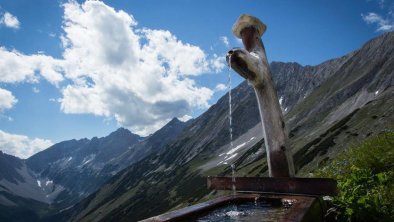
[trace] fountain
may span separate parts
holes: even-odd
[[[229,66],[248,81],[254,88],[258,103],[265,142],[267,157],[269,177],[234,177],[234,172],[232,177],[207,177],[208,189],[221,190],[232,190],[233,194],[181,209],[150,218],[144,221],[216,221],[214,215],[218,215],[230,205],[242,205],[246,203],[265,203],[261,206],[269,205],[271,210],[279,205],[283,209],[278,217],[266,217],[269,219],[264,221],[323,221],[324,211],[320,197],[327,195],[331,196],[336,195],[337,191],[336,181],[328,178],[295,178],[292,157],[289,150],[287,131],[271,74],[264,47],[261,37],[267,28],[258,18],[245,14],[240,16],[232,28],[235,36],[242,39],[245,49],[237,48],[230,50],[226,57]],[[275,211],[268,211],[264,208],[256,208],[251,205],[247,205],[246,209],[252,209],[258,212],[268,212],[268,215],[276,215]],[[219,221],[256,221],[255,213],[251,213],[249,217],[233,220],[216,220]]]
[[[258,103],[267,153],[269,173],[270,177],[288,177],[294,174],[294,170],[292,166],[292,159],[288,152],[287,140],[288,138],[282,112],[279,104],[277,95],[271,75],[270,70],[265,51],[261,38],[267,27],[257,18],[247,15],[242,15],[233,26],[233,32],[237,37],[242,39],[245,49],[237,48],[229,51],[226,58],[232,68],[252,84],[256,94]]]

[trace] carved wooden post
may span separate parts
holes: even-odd
[[[226,57],[227,61],[234,70],[249,81],[253,85],[257,98],[262,124],[265,142],[269,172],[270,177],[288,177],[293,176],[294,172],[292,157],[289,153],[289,148],[287,144],[288,136],[278,98],[271,75],[269,65],[267,60],[264,46],[261,40],[261,36],[265,32],[266,27],[258,18],[243,14],[236,22],[233,27],[233,32],[237,37],[242,39],[245,49],[236,48],[229,51]]]

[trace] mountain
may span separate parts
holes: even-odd
[[[121,170],[154,152],[158,152],[178,135],[188,123],[182,122],[174,118],[162,128],[150,136],[145,138],[132,134],[128,129],[120,128],[106,137],[98,138],[64,141],[56,144],[40,152],[25,160],[0,152],[0,221],[26,221],[26,217],[31,221],[41,221],[44,215],[49,215],[66,209],[98,189],[104,182]]]
[[[327,61],[317,66],[302,66],[299,64],[294,62],[290,63],[276,62],[272,62],[270,65],[276,85],[281,104],[284,110],[288,111],[290,108],[310,94],[316,87],[320,85],[329,77],[340,67],[352,57],[353,53],[351,53],[340,58]]]
[[[162,128],[150,136],[145,138],[132,134],[128,129],[120,128],[106,137],[98,138],[65,141],[54,145],[47,149],[38,153],[27,159],[26,164],[35,174],[38,179],[43,184],[47,184],[49,180],[52,186],[51,190],[56,193],[50,202],[58,205],[58,208],[65,208],[79,201],[96,190],[107,180],[124,168],[140,160],[153,152],[158,152],[165,145],[177,136],[187,124],[174,118]]]
[[[309,162],[318,154],[322,156],[317,161],[324,160],[331,157],[346,145],[353,143],[373,134],[393,127],[392,113],[394,76],[394,33],[390,32],[368,42],[360,49],[354,52],[352,56],[329,78],[294,109],[289,114],[288,122],[293,128],[291,135],[296,137],[292,139],[296,145],[294,150],[295,165],[301,172],[306,173],[315,167],[316,161]],[[319,127],[313,127],[314,123],[319,123]],[[310,140],[306,143],[305,139]]]
[[[31,221],[37,221],[40,217],[36,214],[42,209],[48,208],[48,199],[45,192],[40,188],[33,174],[27,167],[23,160],[13,156],[4,153],[0,151],[0,221],[22,221],[29,217]]]
[[[26,160],[26,165],[35,173],[37,178],[43,184],[47,184],[50,180],[53,187],[52,191],[61,190],[51,202],[57,203],[64,202],[65,205],[76,202],[97,189],[100,185],[117,172],[109,170],[107,164],[111,159],[116,158],[122,154],[135,144],[144,139],[123,128],[119,128],[118,130],[105,137],[99,138],[95,137],[90,140],[86,139],[65,141],[54,145],[49,148],[34,155]]]
[[[232,91],[234,148],[230,149],[229,140],[228,109],[228,94],[222,98],[206,112],[189,124],[175,140],[169,143],[159,152],[152,153],[140,161],[126,168],[113,177],[97,191],[70,209],[59,214],[57,218],[69,218],[73,221],[135,221],[191,204],[203,201],[222,193],[206,190],[206,175],[231,175],[229,164],[235,163],[238,176],[267,175],[267,167],[261,128],[255,96],[252,88],[245,82]],[[307,176],[315,169],[334,157],[348,146],[380,132],[394,127],[394,90],[393,86],[394,66],[394,35],[392,31],[370,41],[359,49],[343,57],[325,62],[316,66],[304,66],[294,63],[271,63],[273,78],[276,83],[281,104],[285,114],[297,176]]]
[[[147,138],[138,143],[136,143],[128,148],[128,150],[107,162],[107,165],[112,167],[119,171],[132,164],[137,162],[146,156],[154,152],[160,152],[164,146],[176,138],[188,124],[177,119],[178,118],[174,118],[163,127]]]

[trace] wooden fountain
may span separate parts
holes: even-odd
[[[236,186],[237,194],[223,197],[150,218],[144,221],[190,221],[197,215],[229,203],[237,203],[259,199],[265,199],[269,201],[278,200],[284,204],[291,202],[291,206],[286,214],[280,221],[324,221],[324,210],[321,201],[321,196],[332,196],[337,194],[337,185],[335,180],[324,178],[300,178],[294,177],[294,166],[289,150],[287,131],[268,63],[264,46],[261,38],[267,27],[257,18],[243,13],[235,23],[232,29],[235,36],[241,39],[245,49],[235,48],[227,53],[226,59],[231,68],[247,80],[254,88],[258,103],[265,142],[267,157],[269,177],[215,177],[207,177],[208,189],[221,190],[231,190]]]

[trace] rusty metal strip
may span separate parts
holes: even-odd
[[[279,193],[295,194],[318,195],[328,195],[332,196],[338,193],[336,180],[325,178],[283,178],[261,177],[236,177],[234,182],[231,177],[208,177],[207,181],[209,189],[222,190],[231,190],[233,187],[233,183],[238,191],[252,191],[256,192]]]

